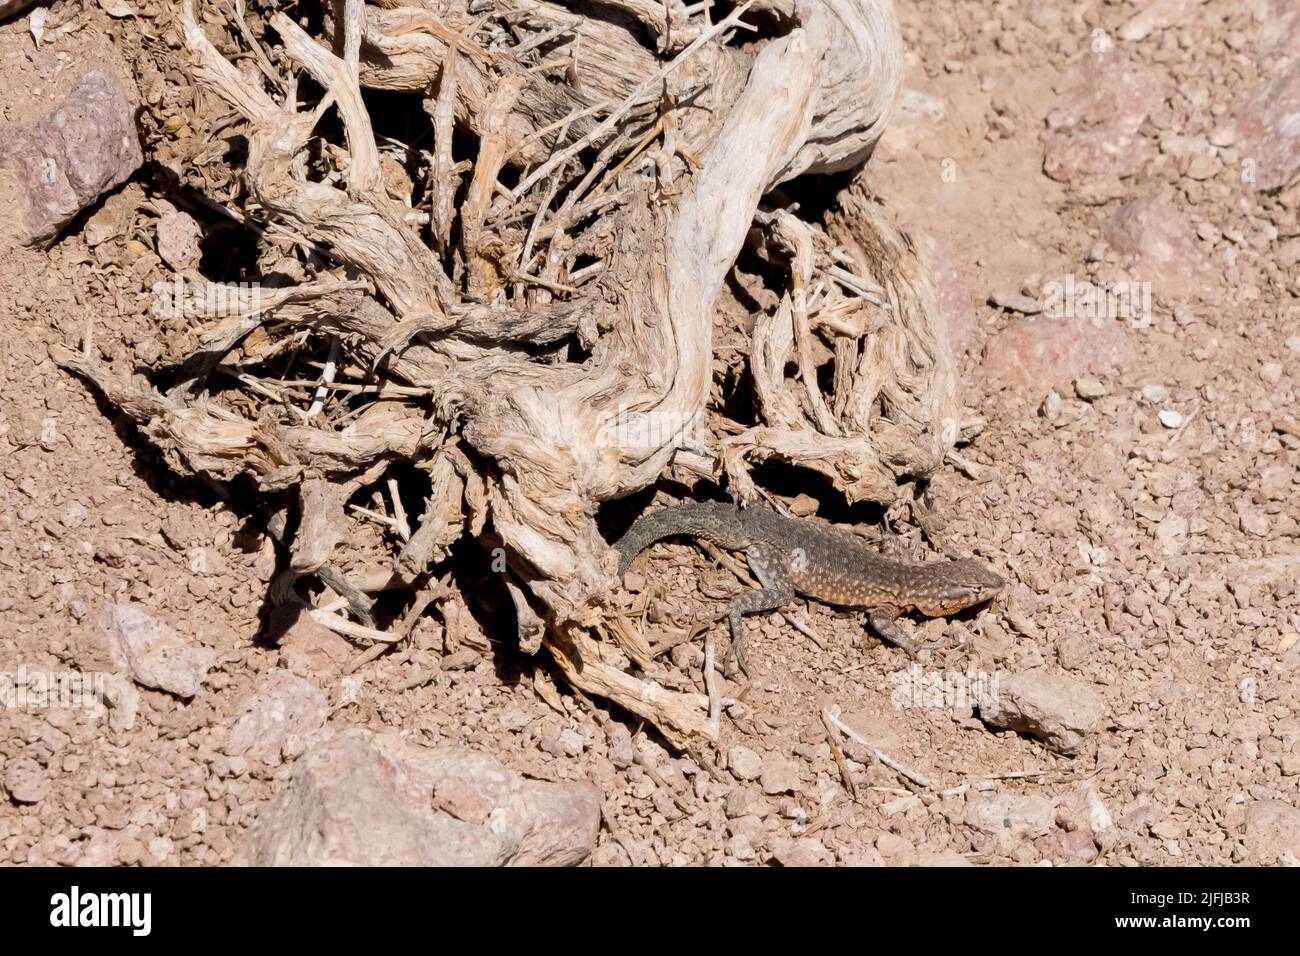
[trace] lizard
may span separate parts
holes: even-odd
[[[743,644],[742,615],[785,607],[799,594],[833,606],[867,609],[869,625],[880,638],[913,656],[938,645],[919,643],[902,631],[896,620],[902,613],[915,612],[928,617],[946,616],[993,599],[1005,587],[1004,579],[974,559],[913,563],[886,559],[855,534],[822,520],[788,517],[761,506],[744,508],[719,501],[673,505],[639,518],[614,546],[620,555],[619,578],[639,553],[661,538],[680,535],[707,540],[727,550],[743,551],[760,586],[735,597],[726,608],[733,643],[727,657],[734,657],[744,675],[750,674]]]

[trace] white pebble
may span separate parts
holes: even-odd
[[[1161,424],[1168,428],[1173,429],[1179,428],[1183,424],[1184,418],[1180,412],[1171,409],[1161,410],[1158,416]]]
[[[1100,398],[1107,394],[1107,388],[1102,382],[1095,378],[1085,376],[1078,379],[1074,383],[1076,394],[1082,399],[1090,401]]]

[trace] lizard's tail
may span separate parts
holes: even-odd
[[[642,551],[658,540],[678,534],[707,539],[725,548],[738,550],[748,546],[749,541],[736,505],[718,502],[702,502],[672,506],[641,517],[615,545],[620,554],[619,575],[623,574],[633,559]]]

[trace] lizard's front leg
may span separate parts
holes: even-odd
[[[796,593],[789,577],[784,554],[780,549],[765,543],[756,543],[746,549],[746,555],[752,571],[762,587],[744,593],[731,600],[727,610],[732,638],[728,659],[734,657],[741,672],[747,677],[750,673],[744,647],[742,615],[777,609],[792,603]]]
[[[896,620],[900,613],[897,608],[885,606],[868,609],[868,620],[873,631],[884,641],[894,645],[905,651],[910,657],[915,658],[920,651],[937,648],[942,645],[936,642],[921,643],[906,634],[898,624]]]

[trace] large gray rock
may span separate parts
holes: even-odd
[[[105,192],[123,183],[141,164],[143,159],[128,97],[122,83],[109,71],[99,66],[87,72],[68,95],[54,110],[37,120],[0,129],[0,175],[15,180],[8,186],[16,191],[22,219],[19,239],[28,245],[47,246],[67,223]]]
[[[328,730],[295,764],[291,778],[277,798],[261,814],[238,853],[237,862],[254,865],[404,865],[450,866],[573,865],[585,860],[595,845],[600,819],[600,797],[595,787],[586,783],[552,783],[527,780],[489,756],[457,748],[431,749],[356,729]]]
[[[1069,677],[1036,669],[1015,674],[1001,679],[992,698],[980,706],[980,717],[988,724],[1034,736],[1050,748],[1067,756],[1077,755],[1086,737],[1101,729],[1107,711],[1102,698],[1086,684]]]
[[[1234,117],[1243,159],[1242,174],[1245,181],[1259,191],[1270,192],[1282,189],[1300,177],[1300,57],[1278,75],[1261,83],[1244,102]]]

